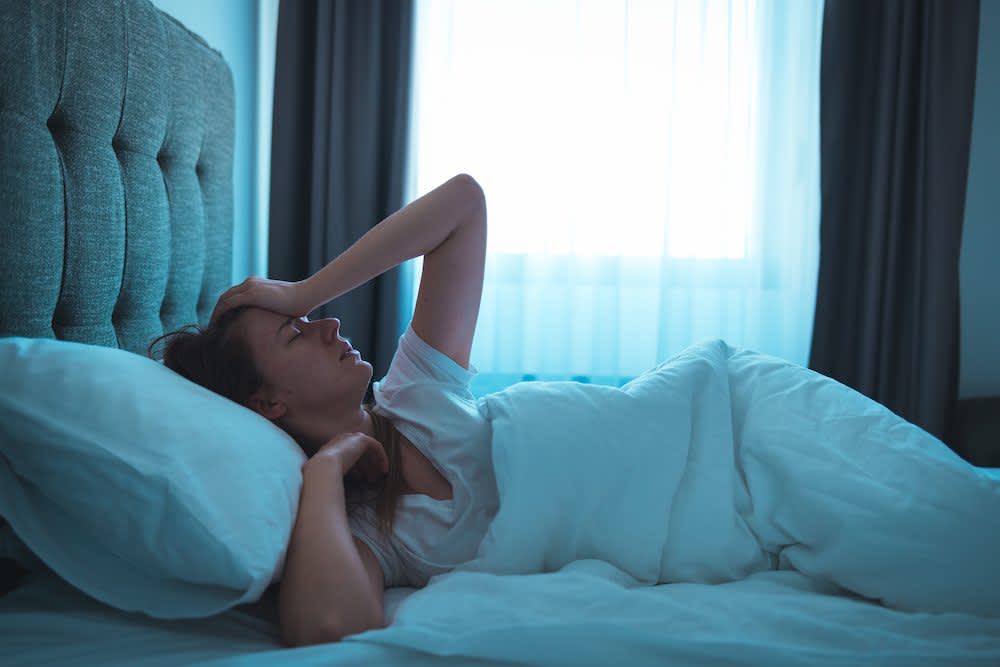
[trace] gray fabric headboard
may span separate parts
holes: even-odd
[[[0,336],[52,337],[142,352],[153,337],[186,324],[207,321],[218,295],[230,285],[232,272],[234,99],[232,73],[220,54],[146,0],[0,0]]]
[[[153,337],[191,323],[206,323],[219,295],[232,279],[234,96],[232,73],[220,54],[146,0],[0,0],[0,336],[53,337],[143,353]],[[0,518],[0,595],[14,585],[23,571],[3,556],[18,556],[23,546]]]

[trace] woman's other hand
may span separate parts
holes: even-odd
[[[370,483],[376,482],[388,472],[389,462],[384,449],[379,441],[363,433],[353,432],[339,435],[328,441],[304,464],[304,468],[325,468],[331,475],[331,470],[341,476],[356,479],[364,479]]]
[[[300,317],[306,315],[319,305],[313,300],[305,281],[289,282],[252,276],[241,283],[230,288],[220,296],[211,316],[213,322],[226,311],[241,306],[253,306],[294,317]]]

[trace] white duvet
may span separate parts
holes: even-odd
[[[985,470],[968,464],[940,441],[860,393],[808,369],[716,340],[698,344],[620,388],[572,383],[525,382],[480,400],[493,426],[493,456],[501,507],[474,559],[457,570],[501,574],[549,573],[581,558],[607,561],[643,584],[730,582],[764,570],[791,569],[902,611],[963,612],[1000,618],[1000,481]]]
[[[619,665],[899,665],[997,666],[1000,657],[1000,470],[972,467],[935,438],[857,392],[812,371],[716,340],[696,345],[620,388],[569,383],[523,383],[480,400],[494,430],[492,446],[501,506],[475,558],[401,600],[389,628],[347,638],[344,645],[411,650],[431,664],[565,665],[573,667]]]

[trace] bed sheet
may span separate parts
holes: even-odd
[[[207,619],[166,621],[120,612],[88,598],[49,573],[33,573],[25,584],[0,600],[0,663],[9,667],[63,664],[150,667],[165,665],[197,665],[201,667],[428,665],[527,665],[600,667],[626,660],[629,665],[851,665],[983,667],[1000,665],[1000,620],[955,613],[934,614],[898,612],[789,570],[764,572],[730,583],[643,585],[604,561],[576,561],[555,573],[499,576],[479,573],[454,572],[434,578],[426,589],[387,589],[386,611],[390,627],[355,635],[338,643],[292,649],[282,648],[278,638],[273,595]]]
[[[63,580],[49,568],[42,567],[27,575],[18,588],[0,599],[0,666],[9,667],[52,665],[99,665],[103,667],[149,667],[193,665],[203,661],[260,654],[280,655],[287,652],[279,638],[275,587],[269,588],[258,602],[236,606],[225,613],[202,619],[178,620],[155,619],[138,613],[127,613],[104,604],[84,594]],[[386,619],[392,619],[400,602],[417,588],[393,588],[384,592]],[[368,649],[366,658],[396,656],[398,651],[360,644],[355,648]],[[338,660],[333,664],[352,664]]]

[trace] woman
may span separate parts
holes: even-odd
[[[343,636],[385,626],[382,595],[387,585],[424,585],[428,577],[469,556],[496,503],[494,495],[471,499],[469,489],[489,488],[485,466],[488,434],[467,387],[475,371],[468,364],[481,299],[487,234],[485,197],[474,178],[461,173],[383,220],[329,264],[301,283],[250,278],[221,295],[207,329],[191,327],[164,336],[164,364],[186,377],[258,412],[291,434],[307,454],[298,514],[288,549],[279,595],[279,616],[284,639],[290,646],[335,641]],[[372,374],[372,368],[343,336],[338,318],[309,321],[306,314],[409,259],[422,255],[424,260],[416,307],[387,376],[373,387],[376,405],[362,405]],[[460,523],[465,540],[448,540],[449,552],[430,555],[448,531]],[[409,545],[390,539],[397,508],[408,520],[404,526]],[[370,530],[373,512],[357,517],[349,509],[366,510],[376,505],[380,530]],[[475,437],[480,457],[470,463],[468,438]],[[451,469],[462,503],[456,507],[454,486],[441,469]]]
[[[385,219],[319,272],[298,284],[251,278],[222,295],[208,329],[170,333],[163,361],[181,374],[260,413],[293,435],[309,456],[279,594],[281,631],[290,645],[317,644],[385,625],[381,590],[395,585],[424,586],[431,576],[456,569],[517,574],[553,571],[579,559],[604,559],[640,583],[718,583],[773,569],[792,569],[901,610],[1000,614],[1000,589],[994,585],[992,560],[1000,543],[999,479],[968,465],[936,439],[853,390],[802,367],[716,341],[697,345],[619,388],[573,383],[523,383],[477,400],[467,390],[476,370],[468,363],[483,285],[487,216],[482,190],[470,176],[459,175]],[[415,310],[385,377],[372,385],[375,404],[362,405],[373,368],[342,338],[338,319],[307,321],[306,313],[404,261],[422,254],[425,260]]]

